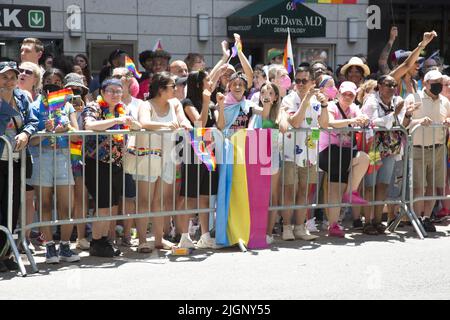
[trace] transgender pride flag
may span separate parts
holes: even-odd
[[[293,53],[289,27],[288,29],[288,33],[287,42],[285,47],[284,52],[283,64],[289,74],[294,73],[294,77],[295,75],[294,58]]]

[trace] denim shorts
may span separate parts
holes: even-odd
[[[395,161],[396,156],[391,156],[386,158],[382,159],[382,165],[378,170],[371,174],[366,176],[365,179],[365,186],[367,187],[371,187],[377,184],[381,184],[390,185],[394,172],[394,168],[396,163],[396,159]]]
[[[38,186],[46,187],[74,185],[74,181],[71,164],[69,149],[57,149],[56,152],[52,149],[42,148],[42,153],[33,157],[33,173],[29,182],[33,185]]]

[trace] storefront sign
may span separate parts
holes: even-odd
[[[51,11],[50,7],[43,7],[29,6],[0,4],[0,31],[4,30],[7,31],[28,31],[47,32],[51,32]]]
[[[326,18],[305,6],[301,4],[293,5],[293,1],[281,0],[263,0],[244,8],[227,18],[227,27],[229,37],[234,33],[238,33],[246,37],[272,37],[286,34],[288,27],[293,38],[300,37],[326,37]]]

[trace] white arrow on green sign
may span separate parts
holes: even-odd
[[[44,28],[45,26],[45,16],[44,11],[38,10],[30,10],[28,13],[28,19],[29,27],[32,28]]]

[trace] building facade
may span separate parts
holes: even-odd
[[[263,3],[267,8],[267,0],[77,0],[2,0],[0,7],[0,41],[6,45],[0,47],[1,55],[17,58],[21,40],[26,37],[37,37],[45,42],[47,50],[68,55],[87,53],[91,60],[91,65],[94,72],[99,70],[103,61],[113,49],[120,47],[136,58],[141,51],[153,48],[159,38],[163,48],[172,54],[174,59],[182,59],[190,52],[198,52],[204,54],[209,65],[221,57],[221,41],[228,38],[232,33],[228,25],[234,15],[246,8],[247,12],[257,17],[265,13],[257,10]],[[368,30],[366,25],[368,0],[357,0],[355,4],[320,4],[314,3],[298,4],[297,12],[301,15],[305,12],[314,12],[319,18],[305,23],[320,24],[323,33],[311,34],[305,29],[303,34],[292,34],[295,65],[305,60],[319,58],[325,59],[332,67],[345,62],[354,54],[367,54],[368,46]],[[286,33],[261,34],[256,33],[243,35],[244,51],[252,56],[253,64],[266,62],[267,50],[275,47],[283,50],[286,40]],[[294,31],[298,29],[295,21],[280,17],[281,28],[288,26]],[[270,5],[275,4],[289,8],[296,1],[280,0],[271,0]],[[39,7],[35,9],[23,6]],[[48,12],[40,7],[47,7]],[[41,27],[44,19],[45,26]]]

